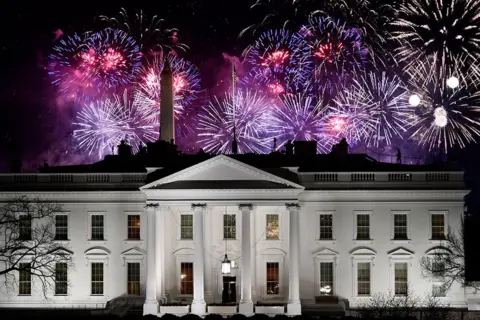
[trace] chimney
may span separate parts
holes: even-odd
[[[167,59],[165,59],[164,66],[161,75],[161,87],[160,92],[161,96],[160,107],[160,140],[166,141],[170,141],[175,138],[175,123],[174,114],[173,91],[173,78],[169,63]]]

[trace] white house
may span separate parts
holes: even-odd
[[[263,155],[264,165],[259,165],[253,156],[230,157],[221,155],[188,161],[188,166],[147,167],[142,171],[113,173],[106,159],[102,166],[53,168],[45,173],[0,175],[0,202],[18,195],[28,195],[56,201],[64,205],[57,226],[58,237],[72,253],[75,267],[67,271],[68,287],[45,299],[28,277],[23,277],[18,294],[0,293],[0,307],[103,308],[109,300],[124,295],[138,295],[145,297],[144,314],[162,315],[161,304],[181,301],[190,306],[178,311],[206,314],[208,304],[229,302],[238,305],[238,312],[246,315],[264,311],[258,302],[285,305],[287,314],[300,314],[302,305],[315,303],[316,296],[333,296],[330,302],[356,306],[376,292],[393,292],[401,296],[409,285],[418,295],[439,294],[439,282],[422,277],[419,259],[441,249],[443,238],[449,227],[458,229],[464,209],[464,196],[469,192],[464,187],[463,172],[437,167],[377,163],[363,155],[349,155],[345,162],[319,157],[307,164],[297,163],[278,165]],[[452,306],[477,309],[475,296],[458,284],[454,284],[443,298]],[[226,255],[234,262],[230,274],[221,274],[221,264]]]

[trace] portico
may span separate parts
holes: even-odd
[[[301,313],[299,294],[299,221],[300,208],[297,202],[297,195],[304,188],[295,183],[267,173],[226,157],[218,157],[211,161],[200,165],[153,182],[141,188],[147,197],[147,205],[145,211],[147,219],[147,244],[146,297],[143,314],[159,314],[159,306],[168,295],[172,302],[177,296],[190,302],[190,312],[199,315],[205,315],[207,311],[206,304],[218,301],[218,291],[214,284],[225,252],[224,245],[230,243],[231,255],[238,265],[237,291],[240,295],[237,308],[242,315],[254,315],[254,303],[260,299],[270,299],[287,304],[288,314],[295,315]],[[163,247],[166,242],[182,251],[181,256],[193,263],[193,293],[189,295],[187,290],[176,290],[178,279],[163,280],[163,275],[169,273],[169,269],[177,268],[174,255]],[[261,259],[256,258],[266,249],[273,248],[281,252],[277,273],[283,275],[282,279],[276,279],[279,283],[278,293],[270,297],[263,286],[265,273]],[[222,209],[235,216],[236,227],[239,237],[229,240],[206,232],[210,225],[217,224],[222,217]],[[193,219],[193,238],[187,241],[181,237],[163,239],[169,232],[165,233],[163,226],[166,220],[186,220],[189,214]],[[281,227],[279,239],[265,240],[265,225],[255,225],[255,221],[263,221],[268,213],[276,213]],[[196,181],[197,189],[183,189],[182,186],[191,185],[187,181]],[[173,287],[166,295],[165,286]],[[177,199],[171,199],[173,190]]]

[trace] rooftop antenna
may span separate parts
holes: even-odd
[[[233,120],[234,124],[233,128],[233,132],[234,136],[233,135],[232,149],[232,153],[237,155],[238,151],[238,146],[236,136],[236,78],[235,61],[235,57],[232,57],[232,96]]]

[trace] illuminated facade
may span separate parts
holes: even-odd
[[[401,295],[408,285],[419,295],[439,294],[439,282],[422,277],[419,259],[437,251],[448,228],[458,229],[464,208],[463,198],[468,192],[464,187],[463,172],[429,167],[373,163],[364,156],[355,158],[356,168],[338,169],[340,164],[325,166],[320,163],[271,167],[249,164],[240,157],[215,156],[175,170],[158,167],[146,167],[145,172],[113,173],[103,172],[75,173],[63,171],[34,174],[0,174],[3,202],[19,193],[57,201],[63,205],[58,227],[66,247],[73,252],[75,268],[66,272],[68,285],[47,301],[35,288],[34,278],[22,285],[31,287],[30,294],[1,294],[0,307],[102,308],[111,300],[124,295],[142,297],[144,314],[220,312],[251,314],[255,312],[299,314],[303,306],[312,304],[326,296],[332,296],[331,303],[352,308],[360,304],[375,292],[393,292]],[[455,283],[443,298],[452,306],[476,309],[475,298],[468,290]],[[222,274],[220,266],[226,255],[233,262],[230,274]],[[226,305],[222,307],[210,307],[213,303]]]

